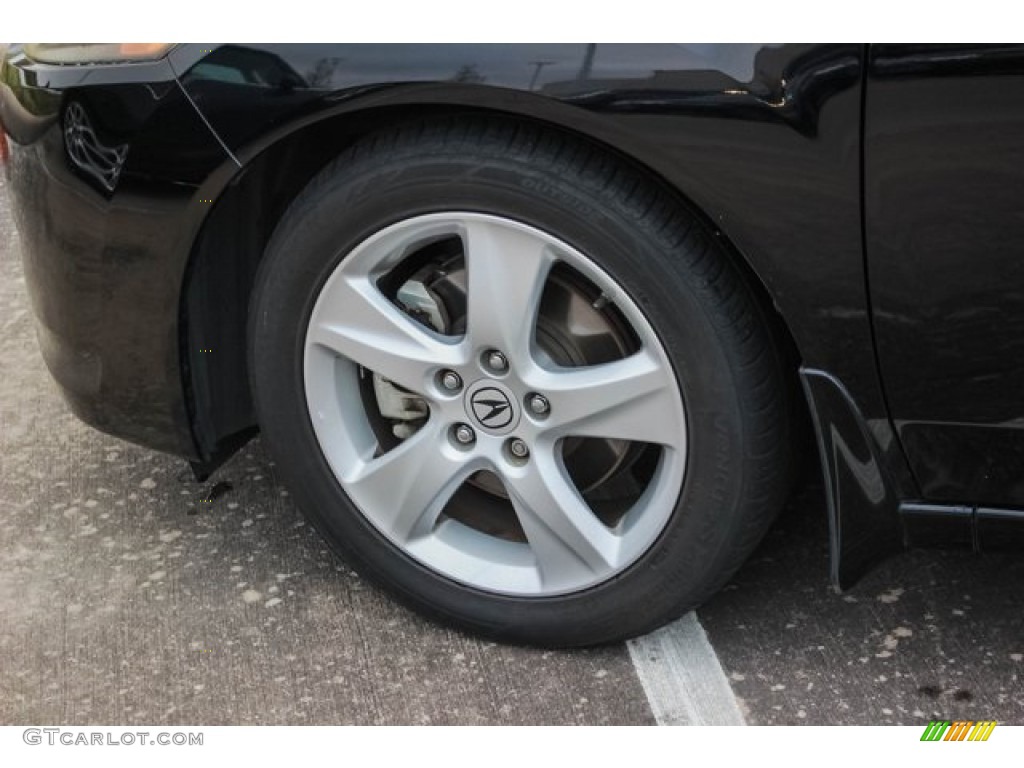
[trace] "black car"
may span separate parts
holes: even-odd
[[[1024,54],[1022,46],[823,45],[12,45],[0,71],[0,121],[42,354],[76,415],[110,434],[187,458],[202,480],[258,431],[300,505],[340,556],[425,614],[498,638],[553,646],[606,642],[652,629],[713,595],[751,552],[786,499],[809,425],[816,431],[828,500],[833,581],[846,588],[882,556],[906,546],[953,543],[984,550],[1020,543],[1024,504]]]

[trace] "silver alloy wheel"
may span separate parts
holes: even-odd
[[[671,516],[682,486],[687,452],[686,416],[679,388],[665,350],[638,306],[606,272],[566,243],[536,228],[503,217],[465,212],[420,215],[391,225],[368,238],[342,259],[321,289],[307,327],[303,364],[306,401],[320,447],[340,485],[369,522],[403,552],[438,573],[472,587],[501,594],[540,597],[578,591],[607,580],[637,560],[656,541]],[[560,367],[537,347],[535,328],[544,287],[552,268],[561,262],[582,275],[622,314],[640,343],[636,351],[617,360],[576,367]],[[465,333],[444,336],[416,320],[383,293],[378,282],[418,249],[453,235],[461,240],[467,269]],[[658,446],[657,463],[641,494],[614,525],[606,525],[576,487],[562,458],[562,447],[569,438],[612,438]],[[483,470],[500,477],[526,540],[510,542],[442,515],[445,505],[464,482]],[[366,409],[361,380],[367,370],[424,399],[430,410],[425,422],[408,438],[386,451],[381,445]],[[467,444],[454,438],[455,427],[468,424],[476,436]],[[451,371],[465,384],[455,392],[441,381]],[[525,456],[516,455],[508,448],[514,439],[526,444]],[[548,408],[537,414],[529,402],[539,394]],[[488,364],[498,351],[508,363],[503,370]]]

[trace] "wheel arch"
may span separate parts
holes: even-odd
[[[442,119],[458,115],[524,121],[548,131],[554,131],[599,148],[637,170],[667,191],[717,235],[773,323],[773,334],[789,364],[795,388],[801,359],[796,339],[768,284],[749,252],[742,251],[719,223],[726,218],[700,201],[683,174],[666,175],[655,168],[672,166],[644,139],[597,114],[538,95],[485,86],[396,86],[383,89],[368,89],[364,97],[277,129],[235,152],[241,166],[235,174],[218,174],[217,189],[204,188],[204,195],[215,200],[191,248],[181,292],[179,334],[184,392],[199,460],[192,465],[198,476],[205,477],[255,434],[255,417],[248,386],[245,338],[250,293],[266,244],[291,202],[323,166],[359,139],[400,122]]]

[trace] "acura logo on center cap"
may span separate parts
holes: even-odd
[[[484,426],[491,429],[501,429],[509,424],[513,420],[514,416],[512,405],[508,397],[499,389],[492,387],[486,387],[478,390],[472,394],[470,402],[473,413],[477,420]]]

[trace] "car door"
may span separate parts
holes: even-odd
[[[1024,46],[878,45],[871,47],[864,117],[864,188],[867,264],[879,361],[891,415],[925,501],[973,505],[1024,506],[1024,266]]]

